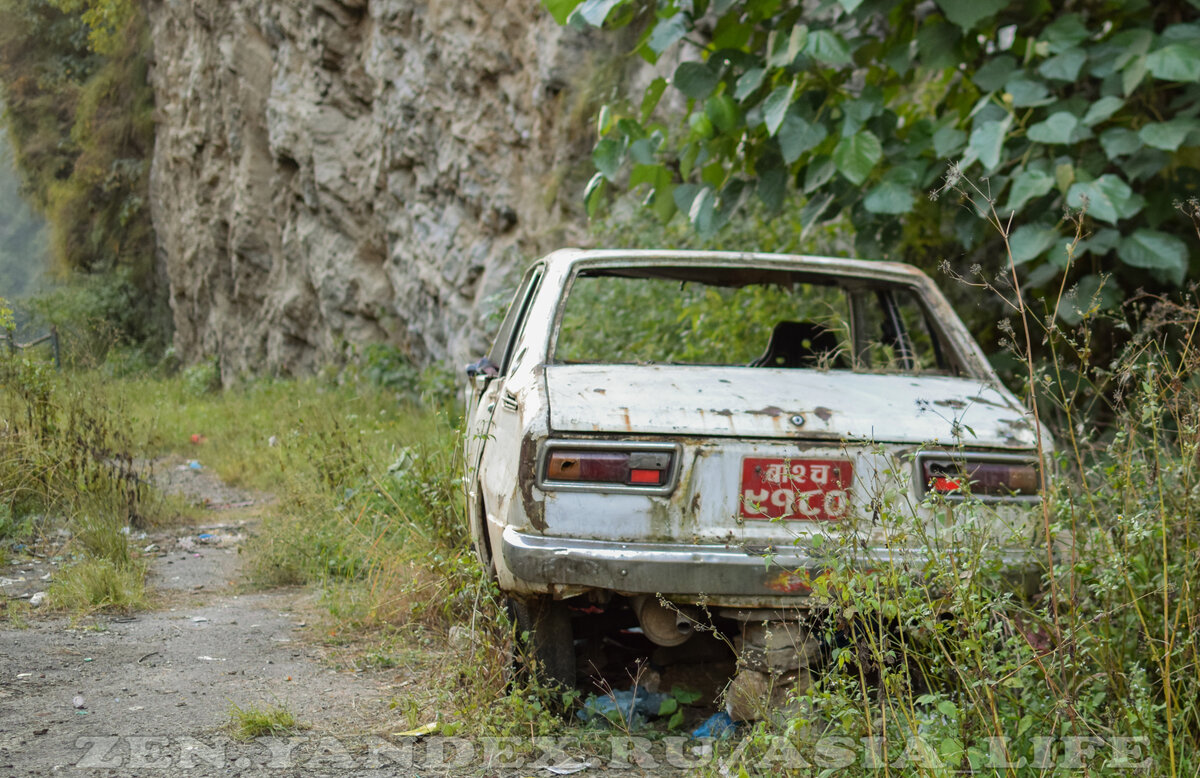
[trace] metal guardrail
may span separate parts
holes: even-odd
[[[61,369],[60,340],[56,326],[51,326],[48,334],[26,343],[20,343],[16,341],[14,333],[10,331],[5,334],[5,338],[10,355],[15,356],[18,351],[23,351],[37,346],[47,342],[51,343],[51,348],[56,369]]]

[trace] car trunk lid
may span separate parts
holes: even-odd
[[[910,444],[963,442],[980,447],[1028,450],[1036,445],[1034,428],[1009,392],[976,379],[954,377],[856,373],[851,371],[697,366],[592,365],[550,365],[545,368],[550,426],[555,433],[582,433],[867,441]]]

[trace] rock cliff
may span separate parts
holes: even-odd
[[[481,346],[481,319],[527,260],[549,248],[580,239],[572,210],[592,140],[582,128],[587,111],[571,109],[568,86],[583,78],[596,42],[557,25],[535,0],[150,0],[148,7],[154,53],[151,79],[156,95],[158,130],[151,177],[153,220],[170,283],[177,349],[186,360],[218,354],[226,380],[242,371],[296,373],[345,356],[349,345],[382,340],[398,345],[417,362],[465,359]],[[562,186],[562,175],[575,167],[571,186]]]

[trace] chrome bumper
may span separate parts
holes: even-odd
[[[719,598],[723,604],[777,604],[788,599],[794,604],[810,593],[809,581],[828,568],[828,564],[790,547],[770,553],[720,545],[615,542],[544,536],[519,532],[508,526],[503,531],[500,551],[508,568],[516,578],[533,584],[605,589],[628,594],[661,594],[667,597],[693,598],[701,594]],[[888,565],[906,567],[918,575],[930,557],[918,550],[872,549],[857,560],[857,567],[868,570]],[[1014,551],[1000,559],[1014,589],[1035,590],[1040,580],[1036,560],[1029,554]]]

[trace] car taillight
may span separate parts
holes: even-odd
[[[658,487],[667,484],[673,454],[665,451],[642,452],[636,451],[570,449],[551,449],[547,454],[545,477],[547,481],[557,482],[609,484]]]
[[[995,497],[1030,496],[1038,494],[1040,489],[1040,474],[1036,463],[1026,461],[1012,462],[982,462],[933,458],[922,460],[922,470],[923,480],[927,491],[945,495],[964,495],[968,493],[976,496]]]

